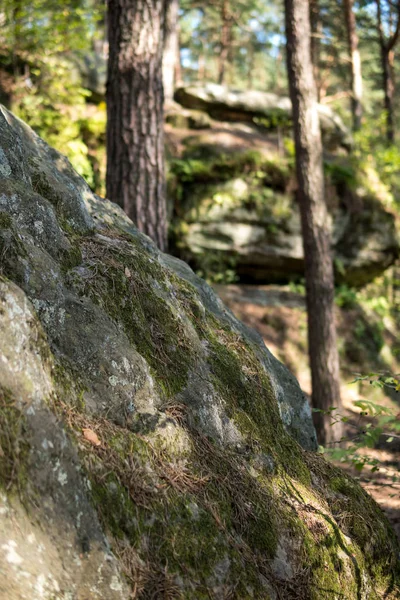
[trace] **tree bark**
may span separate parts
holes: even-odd
[[[178,0],[170,0],[166,20],[166,26],[165,41],[163,57],[163,75],[164,97],[165,103],[173,100],[176,76],[177,47],[179,43],[178,38],[178,31],[177,27],[179,3]]]
[[[13,74],[16,79],[21,75],[21,67],[20,54],[21,48],[22,22],[22,12],[23,4],[21,0],[14,0],[12,6],[13,35],[12,61],[13,65]]]
[[[175,84],[177,88],[183,85],[182,69],[181,64],[181,59],[180,50],[181,46],[180,41],[180,32],[179,19],[176,26],[176,42],[175,51],[176,55],[175,66]]]
[[[175,84],[177,88],[183,85],[182,69],[181,60],[181,47],[179,34],[180,34],[179,23],[177,27],[176,42],[176,46],[175,50],[176,54],[175,71]]]
[[[254,46],[251,40],[249,40],[249,42],[247,46],[248,53],[247,70],[247,75],[248,89],[252,89],[254,83],[253,78],[255,58],[255,53]]]
[[[328,214],[324,198],[324,185],[321,136],[317,108],[317,95],[312,66],[310,46],[310,21],[308,0],[285,0],[285,11],[288,71],[290,92],[293,108],[293,115],[298,187],[298,198],[300,206],[305,262],[308,320],[308,332],[309,352],[312,380],[312,402],[314,408],[326,411],[332,406],[341,409],[338,350],[337,346],[334,313],[334,278],[331,248],[331,239]],[[328,444],[341,438],[341,422],[332,428],[329,417],[321,412],[317,412],[314,417],[320,444]]]
[[[231,27],[232,25],[229,7],[229,0],[222,0],[221,13],[221,17],[222,23],[220,41],[220,52],[218,64],[218,83],[222,85],[225,79],[227,59],[228,58],[231,40]]]
[[[360,129],[362,116],[362,95],[363,87],[361,67],[361,60],[358,45],[358,37],[356,29],[356,22],[353,7],[353,0],[344,0],[344,6],[348,44],[350,62],[351,80],[351,91],[352,89],[351,105],[353,124],[353,129],[356,131]]]
[[[199,52],[198,61],[198,73],[197,77],[199,82],[203,83],[205,81],[206,75],[206,66],[205,51],[203,50]]]
[[[384,93],[384,105],[386,116],[386,134],[389,144],[394,143],[395,139],[394,99],[395,90],[394,79],[394,49],[400,35],[400,0],[397,0],[396,6],[397,20],[396,26],[392,34],[392,23],[389,23],[389,37],[385,37],[382,15],[381,0],[376,0],[377,12],[377,26],[379,38],[381,56],[383,89]],[[391,11],[390,20],[392,20],[393,15]]]
[[[149,235],[163,251],[167,244],[165,175],[164,164],[163,119],[162,55],[164,40],[165,18],[168,0],[108,0],[108,29],[109,49],[107,95],[107,170],[106,179],[107,197],[121,206],[141,231]]]
[[[394,96],[395,88],[394,84],[393,61],[393,52],[389,50],[389,53],[385,47],[381,47],[381,57],[384,95],[384,106],[386,114],[386,132],[388,143],[394,143],[395,139],[394,106]]]
[[[315,84],[316,84],[318,101],[320,101],[320,74],[319,70],[320,54],[320,47],[321,23],[318,0],[310,0],[309,4],[311,35],[311,57],[313,68],[313,72]]]

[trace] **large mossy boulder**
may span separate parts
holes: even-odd
[[[261,134],[252,127],[233,125],[223,127],[215,125],[207,131],[193,133],[183,139],[181,155],[170,160],[170,193],[172,218],[171,239],[175,253],[200,271],[213,277],[213,273],[231,272],[242,281],[256,283],[286,282],[304,277],[304,261],[300,215],[296,195],[296,186],[293,155],[282,150],[273,138]],[[399,240],[394,216],[385,206],[379,180],[353,159],[329,155],[325,157],[326,199],[332,220],[333,245],[337,282],[359,287],[369,283],[395,262],[399,255]]]
[[[266,349],[258,336],[235,319],[207,285],[181,261],[160,253],[150,240],[139,233],[118,207],[93,195],[65,158],[50,148],[25,125],[2,108],[0,112],[0,576],[0,598],[53,600],[153,598],[222,599],[372,599],[398,597],[399,569],[397,542],[382,512],[358,484],[315,453],[316,442],[308,405],[294,377]]]
[[[258,119],[273,127],[280,125],[287,126],[292,116],[292,108],[290,98],[272,93],[253,90],[242,91],[233,89],[213,83],[204,84],[196,84],[179,88],[175,94],[176,101],[186,108],[202,110],[218,121],[251,122]],[[353,143],[351,134],[341,119],[330,107],[318,104],[318,109],[322,133],[325,147],[331,149],[343,148],[348,151]]]

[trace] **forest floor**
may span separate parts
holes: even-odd
[[[287,287],[238,285],[216,285],[214,287],[224,302],[240,320],[260,333],[270,351],[286,365],[296,375],[304,392],[310,397],[311,381],[307,355],[307,328],[304,296]],[[356,399],[367,399],[390,408],[400,415],[400,397],[391,397],[379,389],[371,387],[368,382],[352,383],[355,373],[367,373],[371,371],[392,370],[397,365],[390,353],[396,340],[393,331],[386,329],[378,335],[370,316],[360,306],[337,310],[338,339],[341,363],[341,389],[345,416],[349,419],[346,425],[346,435],[350,440],[354,433],[354,427],[359,421],[359,409],[353,405]],[[400,481],[393,482],[393,477],[400,477],[400,439],[395,439],[388,445],[387,438],[381,437],[382,441],[375,449],[366,448],[359,451],[378,461],[379,470],[373,473],[367,465],[360,473],[349,463],[336,463],[347,472],[358,479],[362,486],[371,494],[387,515],[400,539]]]

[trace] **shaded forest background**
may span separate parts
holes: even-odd
[[[105,94],[107,44],[105,3],[91,0],[64,3],[62,7],[50,0],[35,0],[28,5],[18,0],[2,0],[0,7],[1,30],[0,37],[0,99],[50,143],[67,154],[74,166],[97,192],[105,193],[105,123],[106,119]],[[283,6],[279,2],[218,0],[205,6],[186,0],[180,3],[177,36],[179,48],[175,65],[176,86],[193,82],[219,82],[240,90],[254,89],[288,95],[285,53],[284,18]],[[395,92],[396,78],[396,46],[398,34],[398,7],[396,2],[376,1],[355,3],[353,7],[362,68],[362,99],[363,115],[362,128],[355,138],[357,151],[377,169],[390,194],[397,196],[400,183],[397,178],[400,153],[396,144],[387,144],[387,117],[382,60],[382,45],[388,50],[392,93],[394,132],[399,120],[398,96]],[[320,102],[335,109],[347,125],[351,127],[352,73],[344,3],[323,1],[311,4],[315,74]]]

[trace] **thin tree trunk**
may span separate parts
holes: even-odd
[[[251,40],[249,40],[248,47],[248,53],[247,74],[248,88],[251,89],[253,88],[253,81],[254,65],[255,59],[254,54],[255,56],[254,46]]]
[[[222,85],[224,83],[226,71],[226,66],[229,52],[230,42],[230,38],[231,20],[229,12],[229,0],[223,0],[222,4],[221,13],[221,18],[222,22],[220,42],[220,53],[218,63],[218,83]]]
[[[177,0],[170,0],[169,6],[167,11],[165,40],[163,56],[163,75],[164,97],[165,102],[169,102],[173,100],[175,83],[177,52],[176,50],[178,42],[178,32],[177,28],[179,1]]]
[[[393,12],[390,13],[389,36],[388,39],[385,35],[382,17],[381,0],[376,0],[377,12],[377,27],[378,31],[381,55],[383,89],[384,93],[384,106],[386,114],[386,133],[387,139],[390,144],[394,143],[395,139],[394,99],[395,90],[394,79],[394,49],[400,35],[400,0],[398,0],[396,5],[397,21],[396,26],[392,33],[393,19]]]
[[[21,0],[14,0],[12,7],[13,35],[12,59],[13,67],[13,74],[16,79],[21,75],[21,59],[20,54],[21,46],[22,24],[22,10],[23,4]]]
[[[386,114],[386,132],[388,143],[394,143],[395,137],[394,110],[394,91],[393,58],[391,59],[391,54],[393,56],[393,51],[388,52],[386,47],[381,47],[381,56],[383,80],[384,98],[384,106]]]
[[[181,66],[180,45],[180,31],[179,22],[178,20],[177,25],[176,45],[175,48],[176,57],[175,66],[175,81],[176,87],[183,85],[182,70]]]
[[[363,87],[361,67],[361,60],[358,48],[358,37],[356,29],[356,22],[353,7],[353,0],[344,0],[344,5],[346,25],[348,40],[349,56],[350,60],[351,82],[352,95],[351,100],[351,106],[353,122],[353,129],[356,131],[360,129],[362,116],[362,95]]]
[[[96,54],[104,58],[108,58],[108,38],[107,33],[108,29],[107,22],[107,2],[103,0],[96,0],[95,5],[96,11],[98,11],[101,15],[97,22],[97,29],[102,33],[101,37],[93,40],[93,48]],[[100,6],[101,8],[101,14],[100,12]]]
[[[164,28],[167,0],[108,0],[108,27],[109,51],[107,93],[107,166],[106,185],[108,198],[121,206],[141,231],[150,236],[162,250],[167,245],[166,222],[166,200],[164,162],[163,116],[162,55],[164,39]]]
[[[292,99],[298,187],[298,197],[300,206],[304,249],[307,298],[309,351],[312,381],[312,402],[314,408],[327,411],[332,406],[341,408],[339,370],[339,365],[334,314],[334,280],[329,222],[324,196],[324,185],[321,136],[317,108],[317,95],[312,66],[310,47],[310,24],[308,0],[285,0],[287,55],[290,93]],[[331,428],[329,417],[320,412],[316,414],[315,423],[320,443],[325,444],[341,438],[341,422]]]
[[[204,82],[206,74],[206,70],[205,57],[204,46],[203,48],[199,55],[198,60],[198,81],[200,82]]]
[[[280,78],[281,66],[283,63],[283,58],[281,49],[279,46],[278,51],[276,56],[275,65],[274,75],[273,82],[273,88],[276,94],[277,93],[281,93],[282,87],[280,82]]]
[[[311,57],[313,68],[313,73],[315,82],[317,89],[317,94],[318,102],[320,99],[320,75],[319,71],[320,53],[320,47],[321,23],[318,0],[310,0],[309,4],[311,35]]]

